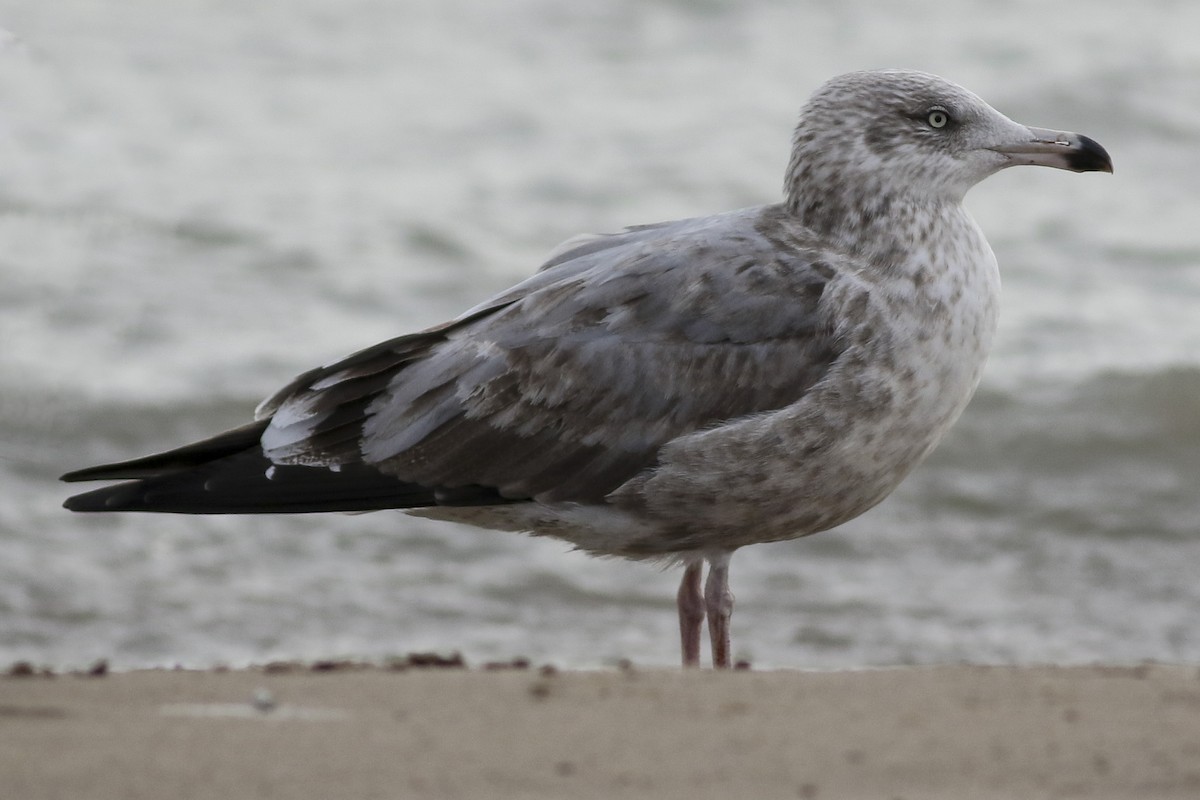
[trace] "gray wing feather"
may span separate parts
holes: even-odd
[[[831,273],[800,236],[781,244],[779,224],[761,209],[635,229],[568,248],[531,278],[443,327],[394,341],[301,377],[264,406],[276,415],[263,441],[268,456],[280,463],[368,463],[403,480],[427,486],[491,486],[505,497],[581,501],[598,499],[655,462],[661,445],[681,435],[743,416],[781,408],[799,399],[835,359],[840,347],[820,302]]]
[[[562,243],[549,254],[538,271],[544,271],[568,262],[575,261],[585,256],[589,256],[604,250],[622,246],[652,238],[666,229],[678,229],[702,220],[705,218],[691,218],[677,221],[629,226],[616,233],[584,234],[572,238]]]

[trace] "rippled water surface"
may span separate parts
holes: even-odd
[[[20,658],[69,667],[107,656],[117,665],[206,664],[460,648],[470,661],[521,655],[584,667],[627,656],[641,663],[675,663],[674,571],[574,554],[558,543],[410,519],[398,513],[300,518],[75,517],[60,509],[63,470],[163,449],[244,422],[259,399],[298,372],[372,342],[438,322],[528,274],[555,243],[576,233],[775,201],[798,104],[831,74],[886,65],[928,69],[965,84],[1018,121],[1087,132],[1114,154],[1115,176],[1012,169],[977,188],[968,200],[1002,262],[1006,300],[997,347],[979,395],[940,450],[888,502],[834,534],[740,551],[733,561],[736,651],[761,665],[830,667],[959,661],[987,663],[1200,660],[1200,203],[1200,5],[1150,0],[1134,15],[1114,0],[1076,7],[1030,2],[903,3],[683,0],[576,5],[548,0],[409,2],[274,0],[245,4],[174,0],[0,2],[0,242],[0,663]]]

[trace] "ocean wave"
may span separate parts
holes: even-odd
[[[1124,537],[1195,537],[1200,527],[1198,496],[1200,469],[1200,367],[1176,366],[1148,373],[1106,372],[1075,384],[1040,388],[1027,394],[983,390],[918,478],[925,498],[932,498],[963,515],[989,519],[1019,519],[1040,529],[1072,534]]]

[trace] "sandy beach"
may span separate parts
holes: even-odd
[[[140,671],[102,675],[12,676],[0,679],[0,796],[8,798],[608,798],[622,796],[677,798],[732,796],[763,798],[1192,798],[1200,796],[1200,673],[1195,666],[1152,665],[1137,667],[933,667],[840,672],[623,670],[572,672],[533,668],[503,670],[346,668],[331,670]]]

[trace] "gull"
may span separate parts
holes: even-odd
[[[744,545],[793,539],[833,528],[876,506],[930,453],[967,404],[980,379],[997,321],[999,278],[995,255],[961,202],[972,185],[1010,165],[1037,165],[1079,172],[1113,170],[1108,152],[1088,136],[1019,125],[962,87],[925,72],[885,70],[849,73],[826,82],[801,109],[780,203],[575,238],[556,249],[534,275],[442,325],[386,341],[301,375],[259,405],[253,423],[161,454],[70,472],[62,480],[123,480],[66,500],[68,510],[238,514],[402,509],[420,516],[561,539],[591,554],[658,560],[684,567],[677,599],[683,666],[698,666],[706,618],[714,668],[731,667],[729,563],[733,552]]]

